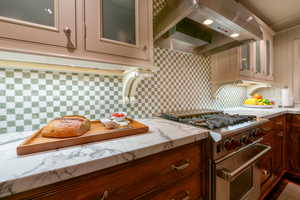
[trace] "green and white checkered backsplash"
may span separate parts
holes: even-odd
[[[137,103],[133,105],[122,105],[122,77],[108,77],[99,75],[51,72],[17,70],[0,68],[0,133],[19,132],[39,129],[52,119],[60,116],[77,114],[85,116],[93,120],[102,118],[109,117],[111,112],[123,111],[128,113],[130,117],[139,118],[150,117],[157,113],[173,110],[181,110],[203,108],[222,108],[226,107],[239,106],[242,102],[246,95],[245,89],[229,85],[222,89],[217,99],[212,100],[210,90],[210,59],[198,56],[181,53],[169,50],[159,49],[155,49],[155,64],[159,69],[153,77],[143,80],[139,86],[136,97]]]

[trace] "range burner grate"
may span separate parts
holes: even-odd
[[[255,120],[255,116],[241,115],[233,115],[225,114],[221,112],[217,112],[213,113],[207,113],[209,114],[204,113],[185,116],[184,115],[178,116],[171,114],[162,114],[161,117],[171,120],[180,122],[209,129],[214,130],[212,129],[217,129],[226,127],[251,121]]]

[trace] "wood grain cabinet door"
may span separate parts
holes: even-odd
[[[141,198],[135,199],[138,200],[198,200],[202,199],[202,194],[201,187],[202,189],[201,176],[198,174],[194,175],[176,183],[176,184],[172,185],[165,189],[160,191],[154,192],[153,193]]]
[[[263,187],[268,181],[272,176],[273,157],[273,148],[271,151],[264,155],[258,163],[258,167],[261,172],[261,186]],[[273,136],[271,132],[269,134],[265,135],[263,140],[261,143],[272,147],[273,145]]]
[[[152,48],[150,47],[152,40],[152,26],[151,17],[152,1],[146,0],[124,0],[120,1],[116,0],[86,0],[85,5],[86,40],[86,50],[98,53],[121,56],[124,57],[145,60],[150,59],[150,52]]]
[[[300,115],[288,115],[287,121],[288,119],[287,134],[286,157],[287,161],[288,169],[289,170],[296,173],[300,173],[300,125]]]
[[[76,48],[76,32],[75,28],[76,18],[76,6],[75,0],[69,0],[65,1],[59,0],[28,0],[24,1],[14,0],[0,0],[0,38],[12,39],[15,40],[29,42],[72,48]]]

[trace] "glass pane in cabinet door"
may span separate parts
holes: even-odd
[[[127,43],[132,44],[136,44],[136,26],[135,15],[136,11],[135,4],[135,0],[102,0],[102,37],[108,39]]]
[[[246,44],[242,45],[242,71],[250,71],[250,48],[249,44]]]
[[[0,0],[0,17],[2,17],[19,20],[32,23],[37,24],[54,27],[55,25],[55,11],[54,0]]]
[[[270,75],[271,74],[270,69],[271,71],[270,60],[270,42],[268,39],[266,42],[266,59],[267,71],[267,75]]]
[[[260,50],[261,51],[260,47],[260,43],[258,40],[256,43],[256,56],[255,54],[256,60],[256,71],[257,73],[261,73],[261,54]]]

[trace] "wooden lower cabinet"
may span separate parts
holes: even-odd
[[[185,179],[181,181],[180,181],[173,185],[163,190],[156,192],[154,192],[144,197],[139,198],[138,200],[200,200],[202,197],[202,193],[201,188],[203,183],[201,181],[201,174],[197,173]]]
[[[284,148],[286,133],[285,135],[286,125],[286,116],[280,116],[278,117],[272,118],[269,122],[261,126],[264,135],[263,140],[261,143],[272,147],[272,150],[263,156],[258,163],[258,167],[261,172],[261,189],[262,197],[264,197],[276,184],[279,181],[285,170],[284,159],[284,152],[285,154]]]
[[[153,199],[163,199],[161,195],[166,195],[175,200],[185,198],[180,198],[183,193],[190,196],[190,199],[195,199],[205,194],[204,182],[206,167],[208,164],[204,154],[205,150],[205,141],[187,145],[151,156],[119,166],[96,172],[76,178],[62,182],[29,191],[5,199],[28,199],[51,200],[63,200],[67,199],[78,200],[121,200],[138,199],[150,194]],[[159,193],[154,192],[159,190]]]
[[[287,120],[288,124],[287,129],[287,138],[286,153],[287,167],[289,172],[295,173],[300,175],[300,115],[288,115]]]
[[[261,186],[262,190],[264,188],[272,182],[273,176],[273,171],[272,173],[273,165],[273,148],[271,151],[264,155],[258,163],[258,167],[261,173]],[[264,137],[263,141],[261,143],[272,147],[273,141],[273,134],[272,132],[268,132]]]

